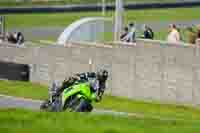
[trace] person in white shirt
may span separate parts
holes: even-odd
[[[136,38],[135,40],[136,36],[136,31],[135,24],[134,23],[130,23],[129,26],[129,32],[124,38],[120,39],[125,42],[135,42]]]
[[[177,29],[176,25],[172,24],[170,24],[169,29],[169,33],[167,37],[167,41],[172,43],[176,43],[181,41],[180,38],[180,34]]]

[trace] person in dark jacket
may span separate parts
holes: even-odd
[[[148,39],[154,39],[154,32],[153,31],[149,26],[145,25],[144,26],[144,30],[143,37],[141,38]]]
[[[22,45],[24,42],[24,35],[20,32],[16,32],[16,35],[17,45]]]
[[[15,38],[14,34],[13,34],[9,32],[6,34],[6,39],[9,43],[13,43],[13,44],[17,43],[17,39]]]
[[[9,32],[9,33],[6,34],[6,38],[8,42],[19,45],[22,45],[24,42],[24,35],[20,32],[15,32],[14,34]]]

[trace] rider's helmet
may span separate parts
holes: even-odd
[[[107,80],[108,76],[108,71],[103,69],[102,69],[98,71],[97,74],[97,79],[101,82],[105,82]]]

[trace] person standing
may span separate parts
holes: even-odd
[[[23,45],[24,41],[24,36],[21,32],[17,32],[16,36],[17,44],[18,45]]]
[[[179,33],[175,24],[170,24],[169,27],[169,33],[167,37],[167,41],[172,43],[176,43],[181,41],[180,38],[180,33]]]
[[[200,39],[200,25],[198,25],[197,28],[197,38]]]
[[[197,33],[194,31],[192,27],[188,27],[187,29],[188,33],[188,43],[193,44],[197,43],[196,42],[197,37]]]
[[[15,39],[15,34],[9,32],[7,33],[6,34],[6,40],[10,43],[16,44],[17,42],[16,37]]]
[[[123,32],[120,37],[120,39],[121,41],[130,42],[130,40],[126,40],[124,39],[128,34],[129,32],[128,29],[129,31],[128,27],[125,27]]]
[[[129,42],[136,42],[136,31],[135,24],[134,23],[130,23],[129,26],[129,32],[122,40],[122,41]]]
[[[146,25],[144,25],[144,30],[143,37],[141,38],[148,39],[152,39],[152,41],[154,37],[154,33],[152,29]]]

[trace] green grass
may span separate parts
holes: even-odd
[[[102,108],[108,110],[114,110],[122,112],[136,113],[137,114],[143,115],[147,117],[153,118],[155,117],[175,119],[183,119],[196,120],[200,119],[200,110],[199,108],[185,107],[187,106],[168,104],[162,104],[158,102],[146,102],[134,100],[132,100],[125,98],[121,98],[109,96],[106,96],[102,101],[101,103],[97,104],[96,103],[96,108]]]
[[[0,80],[0,94],[15,96],[20,97],[36,99],[46,99],[48,96],[48,92],[47,94],[48,89],[47,87],[39,84],[32,84],[28,82],[11,81],[6,81]]]
[[[86,4],[101,3],[101,0],[54,0],[48,1],[42,0],[38,0],[34,2],[24,0],[26,1],[22,2],[16,2],[16,0],[1,0],[0,2],[0,6],[10,7],[17,6],[39,6],[44,5],[42,6],[54,5],[58,5],[75,4]],[[126,4],[127,3],[134,2],[140,3],[151,2],[175,2],[175,0],[124,0]],[[113,3],[116,1],[114,0],[106,0],[107,3]]]
[[[5,133],[37,133],[41,132],[50,133],[67,133],[65,132],[74,133],[199,133],[200,131],[199,121],[178,121],[165,120],[165,121],[153,119],[145,118],[141,119],[132,117],[126,118],[128,117],[122,117],[103,115],[86,114],[70,113],[57,113],[37,112],[22,110],[7,109],[5,110],[0,110],[0,132]]]
[[[167,118],[176,118],[183,119],[196,120],[200,119],[200,110],[199,108],[195,108],[177,105],[162,104],[154,102],[149,103],[147,102],[131,100],[126,98],[121,98],[110,96],[106,95],[108,96],[104,96],[103,100],[99,103],[95,104],[95,108],[96,108],[119,111],[125,112],[136,113],[146,116],[151,117],[157,116]],[[48,90],[46,86],[42,86],[42,85],[16,81],[0,81],[0,94],[3,94],[13,96],[29,98],[36,99],[40,99],[42,100],[47,98],[48,96]]]
[[[7,28],[16,28],[28,27],[28,28],[32,27],[36,27],[57,26],[67,26],[73,22],[81,18],[88,17],[97,16],[101,16],[101,12],[83,12],[85,13],[80,12],[82,13],[60,13],[48,14],[44,13],[38,14],[19,14],[5,15],[6,17],[6,24]],[[160,9],[144,10],[126,11],[125,14],[125,19],[126,23],[132,21],[141,22],[145,23],[148,22],[160,22],[183,21],[196,20],[200,18],[200,14],[196,13],[200,11],[200,10],[199,6],[195,8],[188,8],[168,9]],[[113,12],[109,12],[105,15],[108,17],[113,17]],[[35,21],[38,20],[40,21]]]
[[[56,26],[67,26],[73,22],[81,18],[85,17],[89,17],[99,15],[101,14],[97,12],[88,12],[86,13],[63,13],[45,14],[22,14],[6,15],[6,19],[7,23],[6,24],[7,28],[12,28],[16,27],[20,28],[25,27],[31,28],[32,27],[39,27]],[[39,21],[36,21],[37,20]]]

